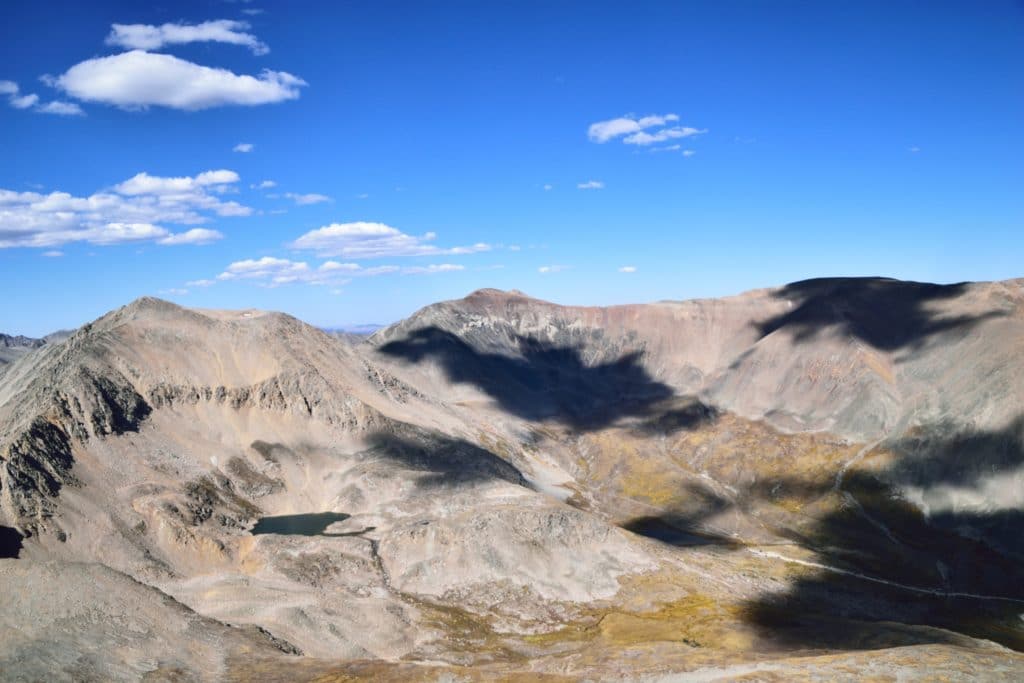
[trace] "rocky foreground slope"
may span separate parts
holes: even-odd
[[[879,279],[811,280],[725,299],[596,308],[565,307],[494,289],[431,306],[367,339],[327,334],[281,313],[186,309],[155,299],[140,299],[53,343],[42,344],[0,369],[0,558],[0,680],[622,680],[965,677],[1018,680],[1024,675],[1024,543],[1020,534],[1024,490],[1024,281],[939,286]]]

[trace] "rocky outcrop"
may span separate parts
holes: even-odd
[[[76,482],[71,470],[73,462],[70,437],[58,425],[38,417],[28,428],[5,446],[0,454],[0,506],[7,520],[23,532],[35,533],[47,525],[56,511],[56,498],[62,487]]]

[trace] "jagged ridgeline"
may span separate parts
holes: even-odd
[[[729,298],[596,308],[558,306],[514,292],[487,290],[431,306],[372,335],[327,333],[279,313],[186,309],[153,298],[140,299],[73,332],[40,340],[0,337],[0,680],[605,680],[665,676],[778,678],[1024,678],[1024,536],[1024,281],[935,285],[880,279],[811,280]]]

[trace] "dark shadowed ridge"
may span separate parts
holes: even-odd
[[[433,361],[438,363],[452,382],[474,385],[495,400],[503,410],[526,420],[535,421],[554,420],[578,431],[601,429],[626,416],[645,416],[659,403],[674,396],[670,387],[652,378],[641,363],[641,352],[628,353],[611,362],[589,366],[582,360],[582,348],[555,345],[524,336],[516,337],[516,356],[478,351],[454,334],[435,326],[414,330],[401,339],[389,342],[378,348],[381,353],[415,363]]]
[[[983,320],[1004,315],[1001,311],[990,311],[978,315],[944,316],[929,308],[930,304],[956,298],[964,294],[969,283],[943,285],[912,282],[883,278],[830,278],[806,280],[789,284],[776,291],[775,297],[794,302],[791,310],[756,324],[762,337],[784,328],[793,331],[795,342],[808,342],[825,329],[835,328],[880,350],[892,351],[919,347],[931,337],[944,332],[969,329]]]
[[[381,431],[367,436],[370,447],[366,453],[389,461],[404,468],[427,473],[417,479],[417,487],[451,487],[495,480],[503,480],[516,485],[528,486],[526,479],[516,467],[494,453],[462,439],[454,438],[427,431],[410,428],[410,433],[398,433],[391,431]]]

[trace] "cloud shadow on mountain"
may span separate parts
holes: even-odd
[[[879,350],[892,351],[918,348],[934,336],[958,331],[966,332],[981,321],[1006,315],[1003,311],[995,310],[966,315],[947,315],[935,310],[934,305],[960,297],[967,291],[967,283],[944,285],[910,282],[881,278],[823,278],[792,283],[781,288],[775,294],[776,298],[793,302],[790,310],[755,324],[762,338],[782,328],[792,331],[796,342],[809,342],[826,329],[833,329],[853,337]]]
[[[416,486],[423,488],[447,488],[499,480],[528,488],[528,482],[517,467],[492,452],[465,440],[410,427],[393,431],[380,431],[367,436],[370,447],[363,453],[371,457],[379,458],[403,468],[424,473],[416,478]]]
[[[991,431],[960,430],[948,425],[935,426],[885,445],[892,458],[882,470],[852,469],[836,493],[828,481],[817,483],[784,477],[743,495],[764,498],[767,489],[780,485],[809,502],[828,496],[839,496],[835,504],[792,537],[813,554],[815,562],[841,571],[813,570],[792,581],[783,593],[746,603],[745,617],[775,643],[794,648],[828,647],[857,649],[865,647],[864,634],[849,633],[844,641],[844,627],[834,623],[831,631],[823,626],[833,616],[868,622],[895,622],[930,626],[993,640],[1015,649],[1024,650],[1024,628],[1018,615],[1024,611],[1024,539],[1021,535],[1024,513],[1015,509],[965,510],[932,502],[934,510],[927,516],[898,492],[908,486],[933,491],[969,488],[999,475],[1010,477],[1024,464],[1024,419],[1017,419],[1003,429]],[[916,637],[935,643],[947,637],[940,632],[921,631]]]
[[[479,351],[455,335],[438,327],[425,327],[409,333],[405,338],[389,342],[379,347],[380,353],[414,363],[433,361],[440,365],[450,382],[473,385],[491,397],[504,411],[530,421],[555,421],[577,432],[592,431],[609,426],[626,417],[657,418],[657,405],[673,397],[671,388],[651,377],[642,364],[640,351],[629,352],[612,361],[594,364],[585,363],[582,347],[561,346],[522,336],[516,338],[515,355]]]

